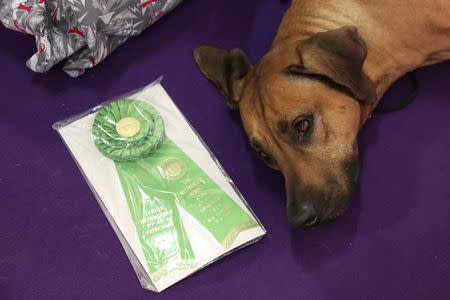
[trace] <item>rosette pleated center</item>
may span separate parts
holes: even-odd
[[[165,137],[164,128],[164,122],[158,111],[151,105],[142,101],[131,99],[122,99],[113,102],[103,107],[98,113],[94,121],[92,131],[92,137],[96,146],[102,154],[109,158],[119,162],[125,162],[134,161],[146,157],[159,148]]]

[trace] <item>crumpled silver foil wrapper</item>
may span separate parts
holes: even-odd
[[[183,0],[27,0],[0,0],[0,20],[8,28],[35,36],[36,40],[37,51],[26,63],[29,68],[36,72],[45,72],[62,60],[66,59],[63,69],[72,77],[76,77],[84,73],[85,69],[93,67],[103,60],[116,48],[132,36],[138,35],[146,28],[150,26],[179,4]]]

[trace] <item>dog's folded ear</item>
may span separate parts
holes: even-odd
[[[225,50],[207,46],[199,46],[194,51],[194,58],[202,73],[209,79],[214,82],[221,93],[227,100],[228,107],[232,109],[237,109],[239,106],[240,96],[242,88],[242,79],[251,69],[251,65],[245,53],[241,50],[236,48],[229,50]]]
[[[291,67],[296,68],[295,72],[307,75],[316,75],[324,77],[347,92],[358,101],[365,105],[371,105],[375,103],[377,98],[376,91],[374,87],[367,76],[363,73],[362,66],[367,55],[367,49],[364,42],[358,33],[357,28],[353,26],[346,26],[335,30],[317,33],[310,38],[300,42],[297,47],[297,52],[301,60],[299,64]]]

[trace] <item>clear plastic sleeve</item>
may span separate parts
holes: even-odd
[[[104,103],[82,114],[54,124],[53,128],[58,132],[75,160],[107,218],[120,240],[143,288],[158,292],[199,270],[207,265],[236,250],[260,239],[266,231],[213,154],[181,113],[160,84],[161,78],[142,89]]]

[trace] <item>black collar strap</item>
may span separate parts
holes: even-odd
[[[381,105],[374,108],[373,112],[369,115],[369,119],[374,113],[381,113],[392,112],[397,111],[402,109],[408,105],[414,100],[417,95],[418,91],[418,81],[415,73],[414,72],[410,72],[406,75],[410,78],[412,85],[412,90],[408,96],[406,97],[404,101],[397,105],[389,107],[381,106]]]

